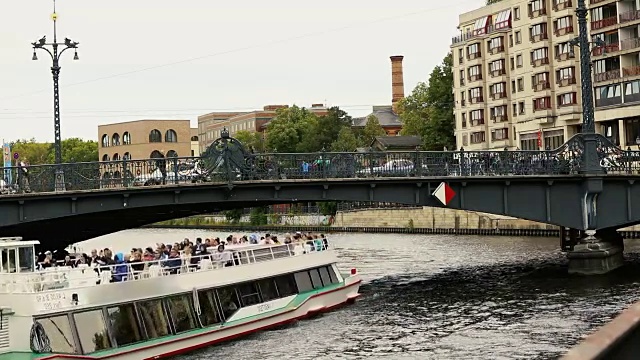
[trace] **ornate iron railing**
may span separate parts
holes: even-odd
[[[239,143],[229,140],[226,146],[212,145],[201,157],[181,157],[171,158],[40,165],[3,169],[2,173],[11,172],[12,181],[0,180],[0,191],[4,194],[31,192],[55,192],[56,169],[61,168],[64,173],[64,191],[70,191],[203,183],[223,183],[245,181],[269,181],[318,179],[390,177],[493,177],[557,175],[569,175],[581,173],[584,144],[581,136],[577,135],[558,149],[546,151],[448,151],[436,152],[428,151],[281,153],[248,154]],[[598,152],[601,167],[609,174],[638,174],[640,170],[640,151],[619,149],[604,137],[600,135]]]

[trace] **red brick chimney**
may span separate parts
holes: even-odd
[[[403,71],[403,67],[402,62],[404,57],[400,55],[395,56],[391,56],[392,74],[392,103],[393,111],[397,113],[397,103],[400,99],[404,98],[404,90]]]

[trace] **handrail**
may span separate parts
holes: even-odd
[[[186,258],[176,258],[109,265],[104,265],[81,267],[52,267],[41,271],[21,273],[0,273],[0,294],[25,293],[34,293],[98,286],[112,283],[136,281],[165,276],[173,275],[180,276],[199,271],[214,271],[229,267],[244,266],[262,262],[298,256],[303,256],[327,250],[329,246],[324,242],[319,248],[316,244],[310,245],[310,239],[303,242],[292,244],[280,244],[264,246],[255,245],[245,249],[234,249]],[[180,265],[176,266],[166,265],[174,259],[180,260]],[[191,259],[200,259],[196,264],[191,263]],[[142,266],[144,270],[134,270],[138,266]]]

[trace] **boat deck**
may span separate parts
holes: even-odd
[[[305,256],[326,248],[316,249],[300,244],[284,244],[280,245],[250,246],[199,256],[193,256],[189,259],[172,259],[120,264],[105,266],[93,267],[83,264],[76,268],[58,266],[47,268],[43,271],[15,273],[0,273],[0,294],[35,293],[99,286],[115,282],[132,281],[137,281],[165,276],[179,276],[190,273],[206,271],[216,271],[231,266],[243,266],[261,262],[271,261],[296,256]]]

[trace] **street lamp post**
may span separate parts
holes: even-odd
[[[78,43],[67,38],[62,42],[57,42],[57,16],[55,4],[55,0],[53,0],[53,13],[51,16],[53,23],[53,42],[49,43],[46,42],[46,35],[32,44],[34,50],[32,60],[38,60],[36,50],[41,49],[47,52],[50,56],[52,60],[52,65],[51,70],[53,77],[54,113],[54,145],[56,170],[55,179],[55,191],[65,191],[64,173],[61,166],[62,160],[61,129],[60,131],[60,107],[59,84],[59,76],[61,68],[59,62],[60,58],[65,51],[69,49],[74,49],[74,60],[79,60],[77,52]],[[50,51],[47,47],[51,47]]]
[[[591,43],[588,38],[587,27],[587,15],[588,11],[586,5],[585,0],[577,0],[576,14],[578,23],[579,31],[578,37],[569,42],[571,46],[578,46],[580,49],[581,93],[583,112],[583,121],[581,133],[584,141],[583,156],[583,163],[582,172],[589,174],[600,174],[605,172],[599,164],[598,149],[598,138],[595,129],[595,122],[593,98],[593,91],[591,75]],[[605,46],[604,41],[597,39],[592,43],[597,46]]]

